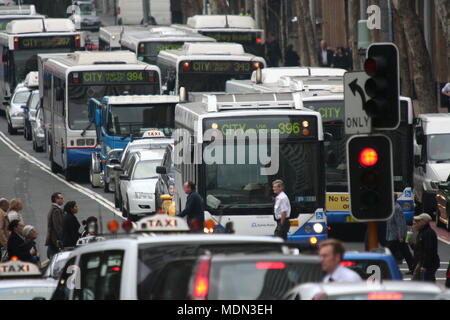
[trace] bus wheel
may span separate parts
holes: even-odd
[[[101,186],[101,178],[99,173],[93,173],[92,169],[90,169],[89,174],[91,186],[94,188],[97,188]]]
[[[11,124],[8,122],[8,133],[11,135],[13,135],[17,134],[17,130],[13,128]]]

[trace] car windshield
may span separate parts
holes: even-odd
[[[26,104],[31,93],[30,91],[20,91],[15,94],[12,102],[15,104]]]
[[[93,85],[89,86],[81,85],[69,85],[69,127],[73,130],[83,130],[89,126],[87,99],[92,98],[100,99],[105,96],[126,95],[138,95],[159,94],[159,85],[151,84],[129,84],[125,85]]]
[[[428,146],[429,144],[428,150],[429,160],[435,161],[450,162],[450,134],[440,134],[436,135],[430,135],[428,138]]]
[[[133,173],[133,180],[148,179],[157,178],[158,174],[156,173],[156,169],[161,163],[162,159],[157,159],[159,160],[147,160],[138,162]]]
[[[274,259],[274,261],[232,261],[228,262],[222,261],[212,263],[210,277],[210,290],[207,298],[214,300],[273,300],[280,299],[292,288],[300,284],[308,282],[318,282],[322,281],[324,274],[319,264],[308,262],[285,262]]]
[[[32,92],[30,99],[28,101],[28,107],[31,109],[36,109],[37,105],[38,105],[40,97],[38,90],[37,92]]]
[[[284,180],[285,186],[285,191],[290,199],[295,212],[312,212],[320,206],[320,180],[321,174],[317,166],[320,148],[319,143],[286,143],[280,143],[279,150],[279,169],[276,175],[261,175],[261,164],[235,164],[215,164],[205,165],[206,171],[206,202],[209,208],[209,196],[216,204],[218,199],[220,204],[219,211],[229,209],[242,215],[242,209],[248,212],[248,208],[257,209],[263,209],[261,214],[272,214],[273,200],[272,182],[278,179]],[[223,146],[223,153],[224,159],[232,150],[236,156],[243,146],[246,154],[256,153],[256,147],[248,144],[244,146],[233,144]],[[259,148],[265,147],[270,151],[270,146],[259,144]]]
[[[54,286],[35,286],[31,287],[23,286],[22,287],[0,288],[0,300],[32,300],[36,298],[43,298],[49,300],[54,292],[55,288]]]
[[[154,129],[163,132],[165,137],[170,137],[174,128],[174,118],[175,104],[160,104],[138,105],[130,105],[112,105],[109,110],[110,112],[108,116],[107,131],[109,135],[118,136],[140,136],[147,131]]]
[[[77,10],[78,14],[83,15],[95,15],[95,7],[91,4],[79,4],[77,8]]]

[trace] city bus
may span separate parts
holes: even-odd
[[[160,72],[158,67],[138,61],[133,53],[128,51],[100,52],[81,51],[67,54],[45,54],[39,55],[40,96],[44,112],[45,129],[52,172],[62,172],[67,180],[71,180],[78,167],[88,172],[91,159],[91,153],[98,150],[95,128],[89,120],[87,101],[92,97],[101,100],[104,96],[117,95],[149,95],[161,93]]]
[[[37,63],[37,55],[44,53],[58,53],[71,52],[84,48],[84,38],[81,33],[76,31],[75,27],[71,21],[67,19],[27,19],[9,22],[5,31],[0,32],[0,49],[2,62],[0,66],[0,107],[3,107],[9,101],[14,90],[17,84],[24,80],[26,75],[30,72],[38,70]]]
[[[165,50],[177,49],[181,48],[184,43],[189,42],[216,42],[215,39],[201,35],[197,33],[185,31],[170,27],[154,26],[156,27],[127,26],[123,27],[119,26],[109,26],[100,28],[99,37],[99,44],[100,50],[115,50],[120,49],[133,51],[139,60],[152,64],[156,64],[157,57],[160,51]]]
[[[285,191],[291,201],[291,208],[289,240],[304,245],[314,245],[327,238],[327,224],[324,212],[325,196],[325,177],[323,129],[320,113],[303,107],[301,97],[295,93],[279,93],[259,94],[203,94],[203,100],[177,104],[175,111],[175,149],[174,154],[175,202],[176,208],[183,211],[186,201],[186,196],[182,188],[184,181],[193,181],[197,186],[197,190],[205,200],[205,221],[211,220],[214,224],[214,229],[211,225],[207,227],[215,230],[222,230],[231,221],[236,234],[251,235],[273,235],[276,225],[273,215],[272,182],[278,179],[284,180]],[[253,131],[257,136],[257,140],[233,139],[231,143],[216,145],[215,154],[220,156],[213,161],[207,161],[206,155],[213,146],[207,134],[213,137],[226,136],[231,133],[238,132],[239,127],[245,135]],[[250,161],[251,157],[262,152],[265,147],[271,150],[269,158],[265,161]],[[278,144],[271,135],[267,140],[263,140],[264,134],[278,132]],[[269,169],[277,163],[277,168],[264,174],[262,167]],[[184,150],[177,150],[177,146],[183,146]],[[244,161],[238,159],[244,155]]]
[[[23,5],[19,6],[0,6],[0,31],[5,30],[8,23],[14,20],[31,19],[41,19],[46,18],[42,15],[37,14],[34,5]]]
[[[246,52],[259,56],[264,56],[265,34],[263,29],[257,29],[255,20],[251,16],[228,15],[196,15],[192,17],[189,17],[186,25],[171,25],[181,29],[193,31],[215,39],[220,42],[228,42],[239,43],[243,45]]]
[[[159,53],[156,64],[160,67],[162,76],[162,82],[166,92],[178,95],[180,87],[184,87],[189,92],[225,92],[226,80],[237,79],[250,79],[253,71],[257,69],[262,69],[267,65],[263,58],[250,54],[244,52],[242,45],[233,43],[185,43],[182,48],[175,50],[164,50]]]
[[[324,68],[310,68],[310,76],[281,76],[288,73],[275,69],[291,69],[290,73],[294,74],[293,68],[268,68],[263,71],[263,79],[256,79],[256,73],[251,80],[243,81],[227,81],[226,92],[231,93],[242,93],[297,92],[301,94],[305,107],[320,112],[323,120],[325,139],[326,185],[326,203],[327,220],[329,225],[358,222],[349,214],[349,202],[348,185],[346,169],[346,144],[348,137],[344,133],[345,106],[343,92],[343,77],[329,72]],[[401,97],[401,122],[399,128],[393,131],[383,132],[390,137],[396,149],[393,156],[394,168],[394,190],[399,196],[397,201],[401,205],[407,221],[411,225],[415,210],[413,187],[414,164],[411,160],[414,152],[413,141],[413,106],[410,98]],[[298,74],[305,74],[304,68],[298,68]]]

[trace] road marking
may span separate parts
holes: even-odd
[[[448,270],[444,269],[437,269],[436,272],[445,272]],[[398,270],[403,271],[409,271],[409,269],[405,268],[401,268]]]
[[[444,281],[447,279],[445,278],[436,278],[436,281]],[[412,281],[412,279],[410,278],[405,278],[402,280],[408,281]],[[419,280],[414,280],[417,281]]]
[[[450,245],[450,241],[444,240],[443,238],[439,237],[438,238],[438,239],[448,245]]]
[[[51,171],[50,167],[45,164],[27,152],[22,149],[10,139],[2,132],[0,132],[0,139],[7,147],[30,163],[33,164],[39,168],[55,178],[69,187],[85,195],[91,199],[97,202],[107,209],[109,210],[122,219],[124,219],[122,216],[120,211],[116,209],[114,203],[108,200],[102,196],[83,186],[73,182],[69,182],[64,179]]]

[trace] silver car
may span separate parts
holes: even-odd
[[[45,134],[44,127],[45,129],[44,120],[44,112],[43,108],[39,105],[36,109],[35,122],[34,120],[31,124],[32,128],[31,130],[32,136],[33,150],[37,152],[42,152],[44,151],[45,143]]]
[[[90,1],[75,1],[72,5],[67,8],[67,14],[70,15],[69,18],[74,24],[77,30],[91,30],[98,31],[101,25],[100,18],[96,14],[95,5]]]
[[[18,85],[13,95],[9,104],[6,109],[6,115],[8,126],[8,133],[12,135],[17,134],[17,130],[23,129],[24,125],[24,112],[23,108],[26,104],[31,93],[31,90],[27,87],[20,85]]]
[[[285,297],[288,300],[431,300],[436,299],[446,291],[436,284],[426,282],[404,281],[385,281],[381,282],[362,281],[358,282],[343,282],[321,283],[308,283],[300,285],[289,291]]]

